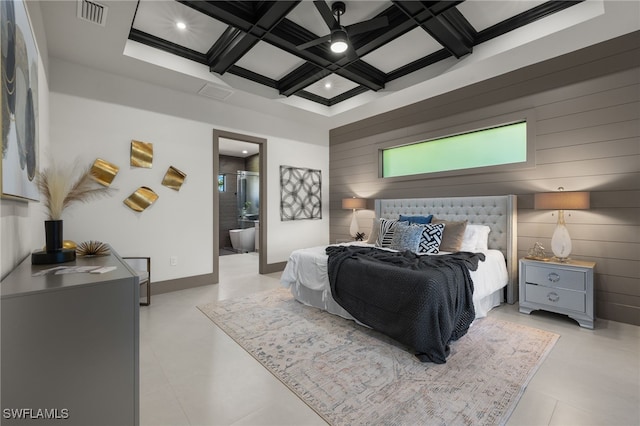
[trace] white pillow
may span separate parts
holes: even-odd
[[[373,218],[371,231],[369,237],[367,241],[367,243],[371,244],[375,244],[377,241],[379,234],[380,224],[380,220],[377,218]]]
[[[475,225],[479,227],[478,238],[477,237],[476,248],[478,250],[488,250],[488,238],[491,231],[491,227],[484,225]]]
[[[489,226],[468,224],[465,231],[460,251],[474,252],[488,249],[488,237],[491,230]]]

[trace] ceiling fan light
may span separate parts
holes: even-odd
[[[332,33],[331,38],[331,50],[336,53],[341,53],[347,50],[348,46],[347,41],[347,37],[346,33],[342,30],[337,30]]]
[[[335,42],[332,42],[331,46],[331,50],[336,53],[341,53],[346,51],[348,47],[347,43],[343,41],[339,41]]]

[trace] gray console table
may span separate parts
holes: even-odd
[[[30,256],[0,283],[1,305],[1,412],[3,425],[55,424],[74,425],[139,425],[139,288],[137,275],[116,253],[103,257],[79,258],[75,261],[56,265],[32,265]],[[33,276],[39,271],[58,266],[92,266],[114,266],[112,271],[101,274],[81,273]]]

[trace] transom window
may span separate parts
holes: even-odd
[[[381,150],[381,177],[385,178],[423,174],[456,171],[515,164],[527,164],[528,145],[527,140],[527,121],[521,121],[514,123],[506,124],[487,128],[400,146],[392,147]]]

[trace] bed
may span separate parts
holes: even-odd
[[[376,200],[375,205],[376,218],[396,220],[403,216],[424,216],[431,215],[440,220],[460,222],[465,221],[469,224],[487,226],[489,231],[485,246],[481,245],[472,251],[483,254],[484,259],[475,271],[470,271],[470,276],[473,281],[473,305],[476,318],[486,316],[489,310],[503,302],[514,303],[517,294],[516,211],[516,195],[501,196],[431,198],[411,199],[386,199]],[[294,297],[302,303],[322,309],[330,313],[349,319],[358,320],[333,299],[329,278],[327,245],[296,250],[290,255],[281,279],[282,285],[290,289]],[[371,247],[372,243],[354,242],[348,244],[363,247]]]

